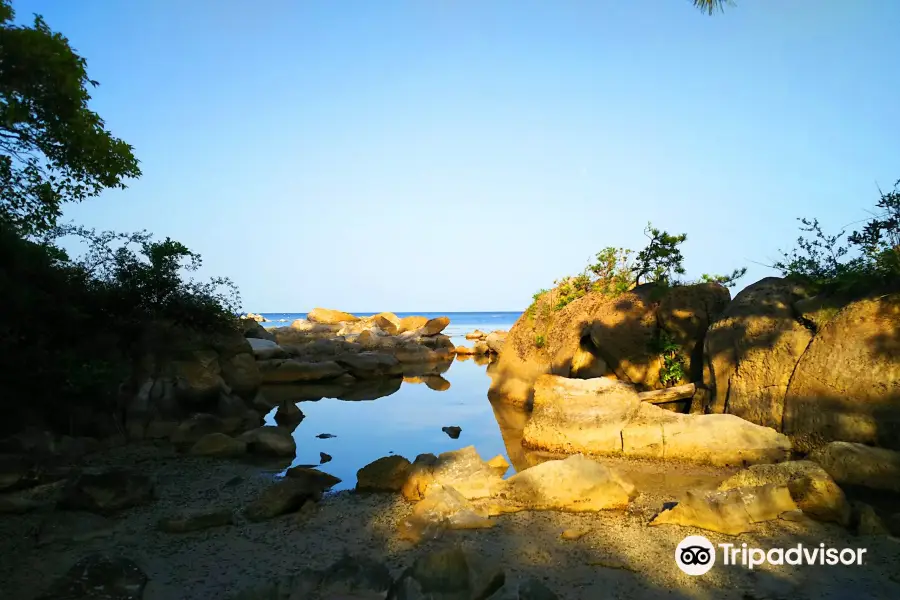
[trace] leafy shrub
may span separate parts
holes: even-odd
[[[52,242],[52,235],[42,241],[26,240],[8,226],[0,226],[0,314],[0,354],[5,357],[0,373],[0,409],[5,427],[19,426],[23,399],[27,399],[26,408],[53,427],[66,431],[70,414],[82,407],[114,415],[117,409],[119,387],[127,378],[135,361],[140,357],[146,335],[168,325],[212,334],[231,330],[237,323],[234,312],[238,298],[230,281],[216,279],[204,284],[182,278],[181,270],[196,268],[200,258],[175,241],[153,242],[147,233],[130,235],[100,234],[78,228],[65,228],[55,231],[86,238],[90,248],[81,260],[72,260]]]
[[[631,260],[632,251],[622,248],[606,247],[596,255],[596,262],[588,266],[587,270],[595,276],[594,289],[601,293],[612,296],[617,296],[630,290],[634,285],[632,274],[633,266]]]
[[[538,348],[543,348],[546,342],[545,336],[539,334],[535,336],[535,346]]]
[[[658,330],[657,335],[651,343],[651,351],[659,354],[662,361],[659,374],[660,382],[667,387],[674,385],[687,378],[686,361],[682,349],[665,330]]]

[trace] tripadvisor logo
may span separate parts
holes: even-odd
[[[739,546],[729,543],[718,545],[722,552],[722,564],[729,566],[740,565],[750,569],[767,563],[774,565],[826,565],[833,566],[838,564],[849,565],[863,565],[863,556],[868,550],[863,548],[830,548],[821,543],[817,546],[806,546],[802,544],[789,548],[773,548],[766,551],[759,548],[750,548],[745,542]],[[688,536],[677,545],[675,552],[675,561],[679,568],[688,575],[696,576],[707,573],[716,562],[716,547],[704,536]]]

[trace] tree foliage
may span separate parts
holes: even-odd
[[[672,235],[662,230],[653,227],[649,222],[644,233],[650,240],[649,244],[637,254],[633,269],[636,284],[647,283],[654,283],[671,284],[677,281],[678,277],[685,274],[683,264],[684,258],[678,246],[687,241],[687,234]]]
[[[845,229],[835,234],[826,234],[817,219],[799,218],[801,234],[798,238],[796,247],[789,251],[782,251],[782,258],[771,265],[785,276],[800,280],[814,288],[826,291],[850,292],[900,284],[900,181],[896,181],[892,192],[880,192],[880,198],[876,204],[876,211],[862,229],[849,234]]]
[[[141,341],[150,334],[168,328],[218,334],[235,327],[239,297],[228,279],[197,282],[186,276],[200,266],[200,257],[171,238],[156,242],[149,233],[123,234],[57,224],[63,203],[79,202],[140,175],[131,147],[108,132],[102,119],[88,108],[89,88],[98,85],[87,77],[85,60],[74,52],[63,35],[53,32],[39,16],[30,27],[12,25],[13,13],[9,0],[0,0],[0,291],[0,419],[0,427],[18,427],[29,410],[47,425],[62,429],[84,408],[90,413],[115,411],[119,388],[143,353]],[[74,260],[57,244],[64,237],[80,239],[88,245],[84,255]]]
[[[108,188],[124,187],[124,180],[141,175],[130,145],[111,135],[100,117],[87,106],[90,99],[89,88],[99,85],[88,77],[84,58],[75,53],[64,36],[51,30],[40,16],[36,16],[31,27],[13,25],[14,14],[10,0],[0,0],[0,220],[26,234],[49,230],[57,222],[63,202],[81,202]]]

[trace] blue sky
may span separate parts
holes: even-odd
[[[684,249],[689,276],[749,266],[744,285],[774,273],[763,266],[796,239],[796,216],[817,216],[830,229],[861,219],[877,199],[877,184],[889,189],[900,176],[900,108],[896,61],[900,55],[900,2],[885,0],[744,1],[712,19],[694,9],[688,0],[610,1],[274,0],[252,3],[227,0],[16,0],[19,20],[38,12],[87,59],[90,76],[100,82],[92,103],[116,135],[133,144],[145,175],[124,191],[114,191],[67,210],[66,217],[102,229],[149,231],[181,241],[204,256],[203,275],[228,275],[240,286],[246,311],[300,311],[322,305],[354,311],[520,310],[534,291],[581,269],[602,246],[643,247],[646,222],[689,236]]]

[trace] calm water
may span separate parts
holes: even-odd
[[[412,460],[420,453],[438,453],[474,445],[485,460],[502,453],[511,461],[495,412],[487,398],[489,380],[485,366],[470,360],[454,361],[443,377],[451,383],[450,388],[443,391],[432,390],[422,383],[403,383],[397,392],[375,400],[347,401],[326,398],[318,401],[303,401],[298,404],[306,417],[293,433],[298,447],[294,464],[317,465],[320,460],[320,451],[332,455],[332,460],[321,468],[343,480],[335,489],[347,489],[355,486],[357,470],[375,459],[394,453]],[[477,328],[487,332],[497,329],[509,330],[520,314],[508,312],[482,312],[478,313],[396,313],[401,317],[417,314],[428,317],[446,315],[452,320],[445,332],[457,345],[465,343],[464,335]],[[295,319],[305,318],[305,313],[262,313],[271,321],[264,326],[285,326]],[[455,441],[441,431],[442,426],[460,425],[463,434]],[[323,433],[334,434],[334,438],[319,440],[316,436]],[[267,424],[273,424],[273,413],[266,417]],[[513,460],[517,450],[513,444]],[[356,313],[363,316],[376,313]]]

